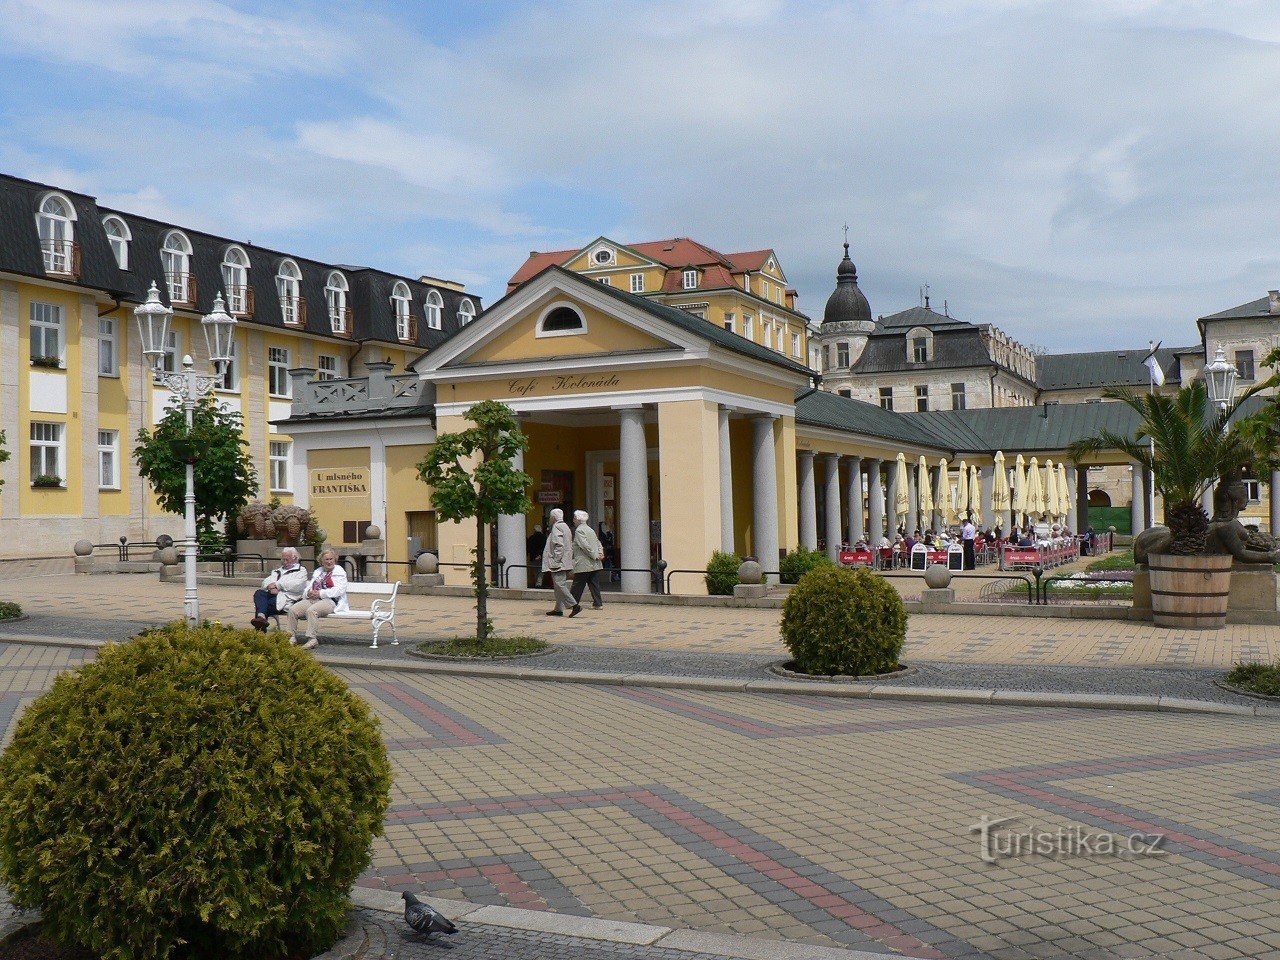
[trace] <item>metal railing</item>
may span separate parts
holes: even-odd
[[[193,307],[197,299],[197,286],[195,276],[188,272],[166,272],[165,274],[171,306],[182,306]]]
[[[81,271],[81,252],[79,244],[71,239],[50,238],[40,240],[45,273],[78,278]]]
[[[298,295],[283,295],[279,298],[283,321],[286,326],[299,327],[305,327],[307,319],[307,303],[306,298]]]
[[[255,295],[253,286],[243,285],[227,286],[225,293],[227,297],[227,312],[236,317],[252,317],[255,311]]]

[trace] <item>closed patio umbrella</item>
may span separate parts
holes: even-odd
[[[933,495],[929,469],[925,457],[921,455],[917,466],[918,482],[918,503],[920,518],[919,524],[922,530],[927,530],[930,524],[929,517],[933,510]]]
[[[992,507],[999,519],[1010,510],[1012,502],[1007,470],[1005,464],[1005,459],[1002,451],[997,451],[994,458],[994,466],[992,500]]]
[[[1028,468],[1026,488],[1026,511],[1029,518],[1041,518],[1046,511],[1045,493],[1037,457],[1032,457]]]
[[[894,486],[893,495],[893,508],[895,519],[894,528],[903,526],[910,507],[906,470],[905,454],[899,452],[896,462],[896,467],[893,479]]]
[[[942,524],[945,525],[953,522],[953,507],[951,496],[949,465],[947,458],[941,458],[939,462],[939,488],[934,495],[938,511],[942,516]]]
[[[1058,490],[1057,473],[1052,459],[1047,459],[1044,466],[1045,474],[1044,490],[1045,494],[1046,514],[1054,521],[1058,520],[1060,504]]]
[[[1058,477],[1059,504],[1064,524],[1071,510],[1072,492],[1069,488],[1065,464],[1060,461],[1057,465]]]
[[[1022,454],[1017,454],[1014,470],[1013,507],[1015,518],[1015,525],[1021,526],[1025,524],[1027,509],[1027,481],[1025,460]]]
[[[962,522],[968,509],[969,493],[969,473],[967,463],[962,460],[959,465],[957,486],[954,499],[953,512],[956,524]]]
[[[976,465],[970,465],[968,509],[973,522],[977,527],[984,522],[982,515],[982,485],[980,471]]]

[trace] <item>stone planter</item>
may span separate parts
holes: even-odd
[[[1168,554],[1152,554],[1149,559],[1150,589],[1153,620],[1157,626],[1197,629],[1220,629],[1225,626],[1230,592],[1232,559],[1231,555],[1183,556]]]

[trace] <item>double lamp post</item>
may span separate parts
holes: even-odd
[[[173,310],[162,302],[154,281],[148,292],[147,300],[134,310],[143,353],[153,374],[153,382],[166,387],[180,397],[185,414],[188,439],[183,458],[186,464],[184,573],[185,577],[184,614],[190,626],[199,624],[196,565],[197,555],[197,536],[195,504],[194,462],[198,452],[190,444],[194,410],[198,400],[214,390],[234,356],[234,332],[238,321],[226,311],[221,293],[215,299],[212,312],[201,319],[201,324],[215,372],[213,376],[197,375],[191,355],[182,357],[182,372],[166,372],[163,367]]]

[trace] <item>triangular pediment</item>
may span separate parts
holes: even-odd
[[[662,265],[627,246],[613,241],[602,236],[586,246],[562,264],[563,268],[576,272],[595,270],[658,267]]]

